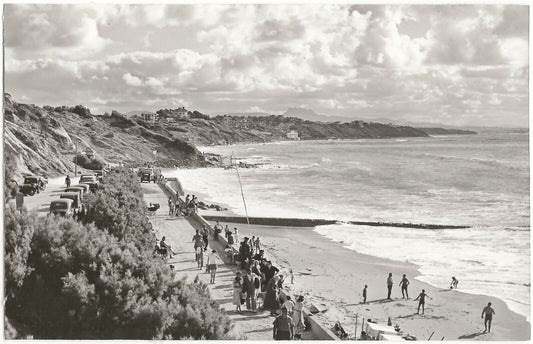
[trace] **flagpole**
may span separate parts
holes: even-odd
[[[235,170],[236,170],[239,182],[241,194],[245,210],[246,217],[247,221],[248,227],[250,227],[249,217],[248,216],[247,207],[246,203],[242,186],[242,183],[239,171],[237,166],[235,166]],[[232,159],[233,153],[230,158],[230,164],[232,164]]]

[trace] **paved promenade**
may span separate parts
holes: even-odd
[[[192,218],[174,217],[168,216],[167,198],[163,192],[157,184],[150,184],[142,183],[145,203],[159,203],[161,207],[155,216],[151,216],[151,221],[156,231],[157,239],[165,236],[166,240],[177,254],[171,259],[166,260],[168,264],[173,264],[180,275],[185,277],[192,282],[197,275],[202,282],[207,284],[214,300],[224,309],[234,325],[233,332],[238,338],[252,340],[272,340],[272,324],[275,318],[270,316],[268,311],[260,311],[256,313],[246,311],[246,305],[241,306],[243,312],[239,314],[235,311],[235,307],[232,303],[233,290],[232,283],[236,272],[241,270],[227,261],[218,267],[215,284],[209,284],[210,275],[205,272],[205,268],[201,271],[197,268],[197,264],[194,258],[194,251],[192,239],[196,229],[200,229],[201,225]],[[211,236],[209,243],[210,250],[216,249],[221,259],[226,259],[222,245],[214,241]],[[262,306],[262,299],[259,299],[258,304]]]

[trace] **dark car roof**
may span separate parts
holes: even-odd
[[[63,199],[59,199],[51,201],[51,205],[55,203],[69,203],[69,204],[73,203],[73,200],[69,199],[65,199],[67,198]]]
[[[77,192],[64,192],[60,194],[60,197],[67,196],[79,196],[79,193]]]

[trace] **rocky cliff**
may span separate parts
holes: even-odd
[[[173,159],[173,163],[188,165],[206,165],[205,159],[193,145],[174,137],[171,133],[160,130],[156,132],[115,112],[110,115],[98,116],[92,115],[90,111],[82,106],[50,108],[18,103],[13,101],[7,93],[4,97],[4,158],[13,178],[18,178],[24,173],[35,173],[49,176],[74,172],[74,158],[76,151],[90,154],[105,163],[117,164],[119,163],[134,164],[146,161]]]

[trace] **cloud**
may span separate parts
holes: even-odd
[[[5,51],[6,91],[27,97],[35,103],[75,104],[81,103],[108,111],[114,106],[119,111],[169,107],[186,103],[198,110],[208,112],[248,111],[254,107],[275,114],[302,103],[323,114],[367,117],[388,115],[421,120],[439,118],[454,120],[454,114],[466,114],[461,120],[469,121],[468,114],[506,112],[506,121],[523,122],[527,119],[528,61],[528,16],[523,6],[355,6],[320,4],[292,5],[5,5]],[[490,120],[497,122],[497,116],[491,115]]]

